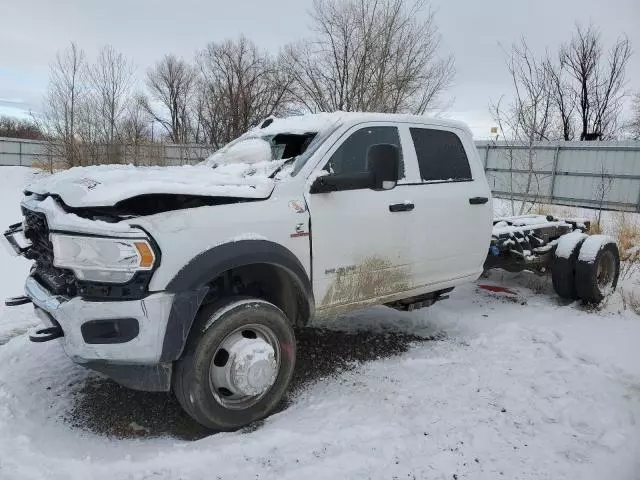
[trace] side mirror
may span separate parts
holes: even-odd
[[[336,191],[371,188],[371,177],[369,172],[362,172],[360,173],[333,175],[329,175],[318,177],[311,186],[310,191],[311,194],[320,193],[326,193]]]
[[[399,178],[400,152],[397,146],[390,144],[377,144],[369,147],[367,154],[367,167],[371,180],[370,188],[377,190],[388,190],[395,187]]]
[[[369,188],[375,190],[388,190],[395,187],[399,178],[400,152],[397,146],[390,144],[377,144],[369,147],[367,154],[367,170],[363,172],[327,175],[316,178],[310,189],[310,194],[345,190],[364,189]]]

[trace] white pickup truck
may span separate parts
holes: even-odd
[[[527,269],[542,272],[553,268],[555,289],[563,296],[598,303],[617,283],[619,260],[616,245],[602,236],[585,239],[587,226],[579,222],[532,216],[493,220],[491,194],[468,127],[456,122],[406,115],[333,113],[268,119],[196,166],[165,167],[101,166],[70,169],[27,186],[22,204],[23,221],[9,227],[2,238],[12,251],[35,261],[25,285],[25,295],[7,299],[7,306],[32,302],[45,327],[30,336],[35,343],[59,338],[70,359],[107,375],[126,386],[147,391],[173,391],[184,409],[197,421],[216,430],[234,430],[271,413],[287,391],[296,359],[295,326],[303,326],[315,315],[330,315],[379,304],[408,311],[443,299],[457,284],[476,280],[485,268]]]

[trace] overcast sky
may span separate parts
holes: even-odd
[[[189,59],[208,42],[245,35],[275,54],[282,45],[308,35],[308,12],[312,0],[205,0],[156,0],[152,2],[140,0],[0,0],[0,113],[19,115],[31,110],[38,111],[47,83],[48,66],[57,51],[73,40],[92,58],[102,45],[110,44],[135,62],[140,79],[148,67],[165,53],[174,53]],[[488,110],[489,102],[509,93],[509,83],[505,72],[502,45],[507,47],[523,35],[535,51],[554,50],[571,35],[576,22],[587,23],[591,21],[600,28],[607,45],[624,32],[630,37],[635,51],[627,71],[629,90],[640,91],[640,0],[432,0],[431,4],[436,11],[436,22],[442,35],[442,52],[454,54],[457,72],[454,85],[446,95],[452,102],[446,115],[469,123],[477,137],[486,137],[492,123]]]

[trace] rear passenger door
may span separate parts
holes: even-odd
[[[492,219],[490,191],[470,135],[458,130],[421,125],[409,125],[408,128],[414,149],[406,154],[415,155],[419,167],[420,185],[411,195],[416,205],[415,209],[419,216],[412,252],[418,252],[418,263],[415,267],[415,274],[424,285],[446,282],[467,277],[477,277],[481,272],[490,241]]]

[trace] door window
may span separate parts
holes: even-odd
[[[400,161],[399,178],[404,178],[404,164],[402,158],[402,148],[397,127],[383,126],[361,128],[348,137],[333,154],[327,164],[326,169],[330,174],[351,174],[367,172],[367,156],[368,150],[372,145],[381,144],[391,144],[398,147],[400,154]]]
[[[472,177],[468,159],[463,146],[458,136],[454,133],[449,131],[421,128],[409,128],[413,141],[419,165],[420,174],[423,181],[471,181]]]

